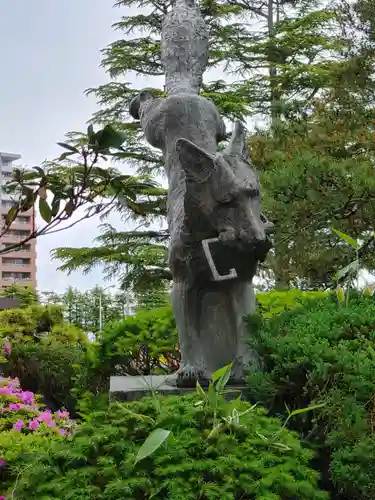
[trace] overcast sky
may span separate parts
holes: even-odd
[[[66,132],[73,130],[85,130],[87,121],[97,108],[95,99],[84,96],[85,89],[108,82],[108,77],[100,66],[101,58],[100,50],[120,36],[111,29],[112,23],[119,20],[122,10],[112,7],[114,0],[0,0],[0,55],[1,67],[0,90],[1,113],[0,128],[0,151],[19,153],[23,156],[21,162],[30,166],[39,164],[46,159],[54,159],[61,150],[55,143],[63,140]],[[94,237],[99,233],[97,220],[91,220],[64,232],[40,238],[37,243],[38,286],[40,290],[62,291],[70,285],[85,289],[101,282],[101,274],[99,270],[86,277],[77,272],[70,276],[56,270],[58,263],[49,259],[51,249],[61,246],[79,246],[90,245]]]

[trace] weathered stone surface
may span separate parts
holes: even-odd
[[[173,9],[164,18],[162,27],[161,48],[162,61],[165,71],[166,77],[165,88],[169,95],[176,93],[178,94],[191,92],[195,94],[199,94],[202,83],[202,76],[208,62],[208,48],[209,38],[207,28],[198,8],[195,4],[194,0],[177,0]]]
[[[167,99],[155,98],[150,90],[144,89],[132,102],[130,112],[134,118],[139,119],[147,141],[163,152],[169,185],[168,200],[168,222],[170,234],[169,264],[174,279],[172,303],[178,329],[182,360],[177,383],[195,385],[195,379],[206,380],[217,369],[234,361],[233,375],[236,380],[242,381],[246,365],[259,363],[257,355],[248,348],[246,341],[248,333],[243,318],[255,311],[255,299],[252,284],[258,262],[264,260],[271,245],[266,234],[268,227],[260,212],[260,188],[258,176],[248,160],[244,126],[238,121],[235,125],[230,143],[223,152],[218,153],[218,143],[226,138],[224,122],[212,102],[198,95],[207,59],[208,38],[203,19],[192,0],[178,0],[163,22],[162,53],[166,75]]]
[[[184,388],[177,385],[177,375],[167,377],[162,375],[153,375],[149,376],[114,376],[110,378],[110,398],[121,401],[133,401],[145,396],[153,394],[164,395],[171,395],[184,394],[196,391],[195,387],[188,387]],[[245,399],[248,391],[244,386],[226,386],[227,391],[226,396],[228,400],[236,398],[241,394]]]

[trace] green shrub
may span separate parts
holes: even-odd
[[[74,415],[76,400],[75,391],[77,379],[86,386],[88,377],[88,353],[91,349],[87,335],[75,326],[64,322],[61,306],[42,306],[35,304],[30,306],[12,309],[0,312],[0,347],[8,344],[11,348],[11,352],[4,361],[4,356],[0,354],[0,370],[5,376],[19,379],[23,387],[27,390],[42,394],[46,404],[52,408],[67,407]]]
[[[52,331],[54,326],[63,324],[63,312],[61,307],[53,305],[48,306],[32,305],[31,306],[0,311],[0,338],[6,338],[12,341],[38,340],[38,338]]]
[[[11,284],[1,290],[0,291],[0,297],[14,298],[18,300],[20,307],[28,307],[39,303],[38,295],[34,288],[30,286],[24,286],[15,284]]]
[[[139,311],[136,315],[128,317],[122,321],[113,323],[105,328],[97,347],[98,354],[97,358],[99,369],[108,376],[113,375],[147,375],[153,373],[168,373],[177,369],[179,365],[178,338],[173,314],[170,307],[166,307],[149,311]]]
[[[270,320],[255,317],[251,319],[251,343],[264,359],[266,371],[262,373],[252,371],[247,379],[253,397],[269,407],[275,415],[285,412],[285,403],[291,408],[303,408],[315,403],[326,402],[314,419],[308,414],[293,423],[302,435],[321,449],[321,466],[328,482],[332,480],[335,498],[356,499],[366,499],[375,498],[375,439],[374,435],[375,413],[375,300],[371,297],[352,297],[347,307],[337,303],[334,296],[325,299],[308,302],[301,308],[286,312]]]
[[[3,374],[8,377],[18,378],[25,389],[42,395],[46,405],[53,409],[66,408],[76,417],[77,390],[80,394],[90,387],[90,374],[89,347],[74,344],[46,341],[38,342],[13,343],[11,353],[7,358],[7,362],[1,366]]]
[[[270,318],[287,310],[291,310],[301,306],[307,300],[311,300],[327,296],[327,292],[321,291],[304,291],[297,289],[293,289],[285,291],[272,290],[268,292],[261,292],[256,294],[257,306],[257,313],[261,315],[265,318]]]
[[[115,404],[108,408],[94,412],[72,437],[69,442],[52,443],[49,448],[34,455],[32,467],[28,468],[20,475],[16,492],[17,499],[82,500],[97,499],[106,500],[131,499],[180,500],[244,500],[248,499],[267,500],[327,499],[327,495],[317,488],[317,473],[308,467],[312,453],[302,447],[294,434],[283,428],[278,420],[266,417],[264,410],[254,409],[243,416],[239,427],[228,427],[213,436],[208,437],[213,425],[213,414],[204,407],[197,405],[197,395],[165,397],[161,399],[146,398],[130,404]],[[134,465],[138,450],[155,426],[173,431],[171,437],[151,455]],[[218,416],[225,416],[229,405],[225,404],[218,409]],[[249,404],[241,402],[240,409],[249,409]]]

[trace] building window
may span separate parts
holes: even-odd
[[[2,176],[7,178],[11,178],[13,174],[13,172],[11,171],[2,171]]]
[[[30,237],[30,231],[24,230],[17,230],[9,229],[9,230],[5,232],[4,236],[8,236],[15,237],[20,239],[27,238],[29,235]]]
[[[12,252],[24,251],[29,252],[31,247],[31,245],[29,244],[26,244],[22,245],[16,249],[12,250]],[[2,245],[4,248],[8,248],[12,246],[17,243],[6,243]]]
[[[14,220],[12,224],[15,223],[23,224],[25,225],[30,223],[30,217],[28,216],[17,216],[15,220]],[[2,218],[4,223],[6,222],[6,215],[3,214]]]
[[[31,273],[29,272],[15,272],[3,271],[2,274],[2,279],[5,281],[19,280],[20,281],[27,281],[31,279]]]
[[[29,224],[30,222],[30,217],[28,216],[17,216],[16,218],[16,222],[18,222],[22,224]]]
[[[10,209],[11,208],[15,205],[11,200],[3,200],[5,199],[1,200],[1,203],[2,207]]]
[[[20,266],[25,267],[30,265],[31,261],[31,259],[29,258],[16,258],[6,257],[2,257],[2,264],[8,266]]]

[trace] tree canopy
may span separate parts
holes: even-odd
[[[201,94],[212,99],[229,124],[235,119],[246,120],[252,129],[249,143],[252,160],[261,173],[264,212],[275,225],[274,250],[261,270],[262,276],[274,278],[278,286],[325,287],[330,284],[335,270],[347,261],[348,252],[332,231],[333,227],[363,239],[373,230],[374,210],[372,170],[373,158],[374,109],[373,102],[374,28],[371,2],[364,0],[349,4],[342,0],[332,2],[233,0],[229,2],[204,0],[199,3],[210,32],[209,70],[221,71],[222,77],[211,81],[213,72],[207,71]],[[151,220],[165,216],[165,192],[153,180],[163,165],[161,154],[144,141],[139,123],[131,120],[127,111],[131,100],[138,91],[126,81],[130,73],[152,77],[156,94],[163,95],[160,50],[161,20],[172,4],[158,1],[138,0],[119,0],[115,5],[124,12],[114,27],[120,34],[119,39],[103,49],[102,64],[112,79],[111,83],[86,91],[96,96],[100,108],[92,121],[104,128],[95,133],[91,125],[86,136],[73,134],[63,146],[67,150],[47,175],[51,192],[59,183],[54,176],[61,176],[61,161],[69,162],[78,154],[80,161],[71,168],[72,176],[68,185],[76,188],[82,180],[85,188],[69,198],[69,189],[61,190],[64,210],[88,204],[88,214],[104,215],[114,207],[126,218],[130,214],[140,222],[139,231],[125,232],[106,226],[91,248],[61,248],[56,250],[55,257],[62,260],[62,268],[68,271],[79,268],[88,271],[96,264],[104,264],[104,273],[118,275],[125,286],[140,290],[144,285],[165,286],[170,276],[166,264],[167,231],[150,230]],[[109,158],[134,167],[135,176],[123,176],[114,168],[104,169],[96,164]],[[43,174],[39,171],[38,197],[43,192]],[[39,210],[50,218],[45,201],[39,202]],[[90,183],[84,183],[89,158]],[[52,207],[58,205],[56,201],[51,204],[51,218],[57,217]],[[370,269],[373,262],[368,258],[367,264]]]

